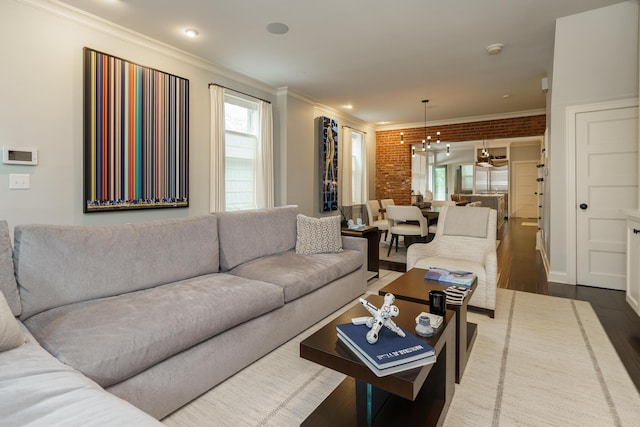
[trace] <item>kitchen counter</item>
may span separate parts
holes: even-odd
[[[503,193],[489,193],[485,194],[469,194],[462,196],[470,202],[480,201],[483,207],[489,207],[497,210],[497,228],[499,229],[504,223],[505,216],[506,198],[507,194]]]

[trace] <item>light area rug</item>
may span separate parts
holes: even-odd
[[[468,320],[478,324],[478,335],[461,383],[455,385],[455,392],[444,426],[640,426],[640,397],[589,303],[501,289],[497,289],[496,317],[492,319],[485,315],[469,312]],[[293,339],[163,420],[169,426],[298,426],[343,379],[343,375],[299,357],[299,342],[336,316],[337,312]],[[381,278],[370,284],[368,292],[373,293],[402,274],[381,270]]]

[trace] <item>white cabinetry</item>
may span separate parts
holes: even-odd
[[[626,299],[630,306],[640,315],[640,211],[624,211],[627,215],[627,272]]]

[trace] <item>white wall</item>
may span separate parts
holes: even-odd
[[[318,180],[316,176],[317,166],[317,157],[314,140],[314,109],[313,104],[299,97],[293,96],[285,90],[279,97],[286,97],[287,110],[281,110],[286,117],[286,123],[284,127],[287,133],[286,142],[283,147],[287,160],[282,171],[285,188],[283,195],[283,204],[293,204],[298,205],[301,213],[310,216],[319,216],[318,197],[313,196],[319,194]]]
[[[209,211],[209,116],[210,112],[208,82],[215,82],[248,92],[258,97],[275,100],[275,91],[256,82],[251,88],[241,76],[235,81],[207,64],[181,52],[128,32],[75,13],[49,2],[34,2],[53,9],[44,10],[20,1],[4,0],[0,3],[0,79],[4,82],[0,86],[0,146],[36,147],[39,153],[39,165],[29,167],[0,164],[0,218],[7,220],[11,227],[21,223],[85,224],[135,222],[152,219],[203,214]],[[83,50],[85,46],[189,79],[190,91],[190,207],[183,209],[157,209],[137,211],[83,214]],[[27,173],[31,175],[31,190],[8,190],[8,174]]]
[[[45,0],[1,0],[0,5],[0,103],[0,146],[38,148],[40,165],[30,167],[0,164],[0,218],[8,221],[11,228],[22,223],[87,224],[134,222],[156,219],[204,214],[209,211],[210,158],[209,154],[210,110],[208,83],[215,82],[272,101],[274,108],[274,144],[275,196],[277,205],[298,204],[304,214],[319,216],[316,151],[314,128],[315,111],[313,102],[290,92],[285,88],[276,89],[142,36]],[[188,79],[190,84],[190,208],[166,209],[83,214],[83,50],[85,46]],[[31,190],[8,190],[9,173],[27,173],[31,175]],[[358,124],[353,126],[367,131],[369,144],[373,146],[371,171],[375,177],[375,130]],[[354,122],[347,115],[340,116],[340,125]]]
[[[557,20],[551,93],[551,111],[549,155],[550,215],[549,243],[550,281],[568,283],[568,249],[576,242],[569,242],[567,229],[574,224],[567,224],[568,207],[566,202],[568,194],[576,190],[567,186],[567,170],[575,161],[575,153],[568,153],[566,149],[566,109],[571,106],[638,97],[638,0],[633,0]]]

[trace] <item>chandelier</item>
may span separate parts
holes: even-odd
[[[421,101],[424,105],[424,133],[422,141],[422,151],[426,151],[427,149],[431,149],[431,135],[427,136],[427,103],[429,102],[428,98]],[[436,144],[440,144],[440,131],[436,131]],[[400,143],[404,145],[404,132],[400,132]],[[448,142],[446,145],[446,155],[449,156],[450,154],[450,145]],[[412,145],[411,149],[412,157],[415,157],[415,146]]]
[[[492,167],[492,157],[489,152],[486,144],[486,140],[484,138],[482,148],[481,155],[478,156],[477,163],[478,166],[488,167]]]

